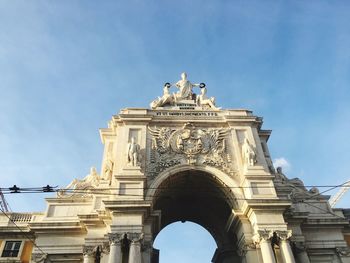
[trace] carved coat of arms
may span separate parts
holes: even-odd
[[[175,129],[167,127],[157,128],[158,127],[149,128],[152,139],[151,167],[150,174],[156,174],[169,167],[179,164],[189,164],[193,165],[204,164],[217,167],[231,174],[233,173],[230,163],[231,159],[229,155],[226,151],[226,144],[225,139],[230,129],[204,129],[196,128],[192,123],[186,123],[182,129]]]

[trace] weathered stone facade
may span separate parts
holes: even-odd
[[[350,238],[349,211],[329,207],[328,197],[320,194],[317,189],[307,190],[299,179],[288,179],[280,170],[273,167],[267,145],[270,131],[262,129],[262,119],[245,110],[222,110],[212,106],[202,98],[200,105],[194,98],[162,98],[154,101],[153,109],[137,108],[128,108],[113,116],[107,128],[99,130],[104,149],[100,176],[94,171],[82,180],[75,180],[67,188],[60,191],[56,198],[46,198],[48,208],[45,213],[34,215],[18,224],[35,239],[36,243],[46,254],[33,247],[32,262],[113,262],[146,263],[157,262],[157,251],[153,247],[153,242],[161,229],[173,222],[186,220],[198,223],[211,233],[218,246],[212,260],[217,263],[222,262],[289,262],[350,262],[349,243]],[[0,234],[3,238],[17,236],[24,238],[18,230],[12,227],[9,220],[0,216]]]

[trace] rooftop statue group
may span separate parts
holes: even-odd
[[[191,83],[187,78],[187,74],[182,72],[181,76],[181,80],[180,80],[174,84],[165,83],[163,90],[163,96],[156,99],[150,104],[151,108],[153,109],[167,105],[174,106],[178,103],[184,100],[192,100],[196,102],[197,106],[206,107],[213,109],[220,109],[215,106],[215,97],[208,98],[206,94],[207,90],[204,83],[196,84]],[[193,93],[193,87],[200,87],[201,91],[200,95]],[[170,88],[173,86],[179,89],[176,93],[170,93]]]

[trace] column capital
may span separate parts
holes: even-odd
[[[350,249],[347,247],[337,247],[336,250],[337,255],[341,257],[350,257]]]
[[[275,231],[271,230],[266,230],[267,229],[263,230],[258,230],[256,234],[253,237],[253,241],[255,244],[259,244],[262,241],[269,241],[273,236],[273,232]]]
[[[41,263],[45,262],[45,259],[46,261],[48,255],[46,254],[37,253],[33,253],[31,257],[33,262],[37,263]]]
[[[276,230],[275,232],[280,240],[282,241],[286,241],[289,240],[289,239],[292,235],[292,230]]]
[[[256,248],[256,243],[251,243],[247,244],[244,244],[239,247],[237,251],[238,255],[241,256],[241,257],[246,255],[249,250],[255,250]]]
[[[96,250],[96,246],[84,246],[83,249],[83,255],[86,256],[95,256]]]
[[[307,250],[307,248],[304,242],[296,241],[292,242],[291,241],[291,245],[292,245],[296,252],[296,253],[300,253],[308,251]]]
[[[110,244],[112,245],[117,244],[121,244],[122,241],[126,235],[126,233],[109,233],[108,235]]]
[[[141,241],[142,241],[144,237],[144,233],[127,233],[127,237],[131,242],[132,243],[141,243]]]

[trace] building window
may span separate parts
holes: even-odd
[[[6,241],[4,248],[2,252],[1,257],[18,257],[18,256],[21,246],[22,241]]]

